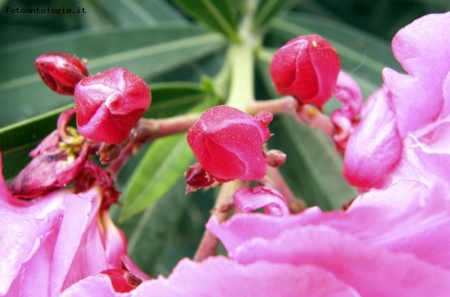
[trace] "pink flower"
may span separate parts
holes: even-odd
[[[132,128],[142,116],[149,107],[151,102],[151,95],[147,85],[143,79],[123,68],[111,68],[111,69],[90,77],[84,79],[78,83],[75,89],[75,105],[77,117],[77,126],[80,134],[94,141],[113,144],[117,144],[127,139]]]
[[[340,70],[340,63],[338,54],[329,42],[325,39],[318,35],[307,35],[294,38],[276,52],[271,62],[270,71],[273,82],[278,92],[282,95],[291,95],[297,99],[300,104],[313,104],[319,107],[323,106],[330,98]]]
[[[107,296],[301,296],[447,296],[450,291],[450,202],[448,198],[449,189],[446,184],[437,184],[432,189],[417,181],[402,181],[383,191],[373,190],[359,197],[348,211],[323,212],[315,206],[297,215],[279,217],[260,214],[236,214],[228,221],[220,224],[213,217],[206,226],[222,241],[228,252],[229,259],[221,257],[210,258],[201,263],[196,263],[186,259],[181,261],[169,277],[144,282],[128,294],[118,295],[114,290],[109,279],[101,275],[89,277],[75,284],[64,292],[63,296],[83,296],[93,292]]]
[[[54,191],[43,196],[29,201],[19,200],[12,197],[2,176],[0,176],[0,205],[2,220],[0,227],[0,296],[58,296],[61,292],[74,283],[91,275],[97,274],[104,270],[112,268],[120,268],[123,262],[130,262],[126,255],[126,244],[125,239],[121,231],[115,227],[110,218],[107,210],[100,210],[102,199],[99,186],[75,195],[72,191],[62,189]]]
[[[262,145],[270,136],[270,132],[267,127],[272,119],[272,114],[268,112],[260,112],[254,118],[246,113],[234,108],[226,106],[217,106],[207,110],[193,126],[189,129],[187,138],[188,142],[203,169],[218,181],[227,181],[235,179],[250,180],[257,180],[263,178],[267,171],[267,163],[263,151]]]
[[[450,39],[447,31],[450,26],[450,13],[427,15],[415,21],[398,32],[392,43],[393,53],[408,74],[402,74],[390,69],[385,69],[383,73],[384,85],[370,97],[362,110],[361,122],[355,129],[349,141],[345,154],[344,174],[350,183],[362,188],[383,187],[402,179],[418,179],[430,184],[436,179],[450,175],[450,154],[448,138],[450,131]]]
[[[222,242],[228,251],[230,257],[239,263],[246,265],[263,261],[298,266],[311,266],[332,274],[335,279],[353,289],[355,296],[446,296],[450,289],[450,257],[448,253],[450,246],[449,236],[450,218],[448,194],[448,186],[441,184],[437,185],[431,190],[425,185],[416,181],[402,181],[383,191],[372,191],[358,198],[348,212],[338,211],[323,213],[316,206],[298,215],[280,218],[264,215],[236,215],[227,222],[220,224],[214,219],[210,220],[208,227]],[[307,277],[317,277],[313,274]]]
[[[86,62],[77,58],[77,57],[66,53],[58,52],[54,52],[41,55],[36,60],[35,65],[38,72],[44,82],[50,89],[59,94],[68,95],[73,95],[75,86],[79,81],[89,75],[86,66]]]

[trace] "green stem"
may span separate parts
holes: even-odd
[[[241,44],[237,45],[231,45],[229,50],[231,59],[231,83],[229,96],[227,100],[227,105],[243,110],[244,110],[248,104],[254,101],[254,92],[253,88],[254,82],[254,62],[253,49],[245,44]]]
[[[230,45],[228,52],[229,61],[231,69],[231,82],[227,105],[243,110],[245,110],[246,106],[255,101],[254,90],[254,69],[255,49],[260,43],[260,36],[254,35],[251,31],[253,20],[253,16],[256,5],[256,0],[247,0],[247,12],[244,16],[240,25],[239,34],[241,42],[240,44],[234,44]]]

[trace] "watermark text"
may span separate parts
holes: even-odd
[[[64,8],[66,7],[60,8],[41,7],[39,8],[30,8],[6,7],[5,10],[6,13],[17,14],[36,14],[40,13],[63,14],[70,13],[74,14],[77,13],[86,13],[86,9],[82,7],[74,8]]]

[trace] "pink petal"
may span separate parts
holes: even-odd
[[[340,71],[336,84],[333,90],[333,95],[337,100],[342,102],[343,104],[339,110],[332,113],[334,114],[337,112],[341,115],[346,117],[347,119],[352,120],[361,113],[361,109],[363,96],[361,91],[358,85],[354,79],[350,75],[343,71]]]
[[[47,262],[44,260],[51,256],[51,243],[55,241],[53,232],[58,232],[58,227],[56,223],[61,219],[63,212],[63,200],[60,198],[69,192],[66,191],[58,191],[58,192],[47,196],[47,199],[41,203],[24,203],[20,206],[12,205],[4,200],[8,196],[0,195],[0,207],[2,210],[2,224],[0,224],[0,232],[1,236],[0,245],[0,275],[0,295],[6,295],[12,283],[13,288],[11,292],[14,292],[14,285],[18,284],[18,289],[22,289],[26,290],[25,285],[19,280],[23,274],[23,268],[32,267],[37,263],[42,278],[38,278],[37,281],[44,279],[48,276],[51,261]],[[44,295],[48,295],[48,287],[43,286],[42,291]],[[35,255],[42,260],[32,260]],[[25,280],[33,282],[36,278],[27,279]],[[33,269],[26,269],[33,274]],[[48,283],[48,277],[47,280],[40,285]],[[14,279],[19,279],[13,284]],[[0,182],[4,183],[2,177]],[[46,250],[50,246],[50,251]]]
[[[188,260],[181,261],[168,279],[160,278],[155,281],[145,282],[135,290],[135,296],[194,296],[198,297],[219,296],[291,296],[300,294],[307,296],[359,296],[352,288],[337,280],[330,273],[308,265],[297,267],[287,264],[276,264],[265,262],[257,262],[250,265],[242,266],[229,259],[218,257],[220,258],[211,258],[199,264]]]
[[[57,190],[45,196],[25,202],[12,198],[7,189],[3,177],[0,176],[0,207],[2,214],[2,224],[0,224],[0,276],[0,296],[58,296],[62,290],[78,280],[113,267],[120,267],[122,257],[125,253],[125,240],[120,232],[108,221],[109,216],[106,212],[99,218],[99,211],[101,200],[100,194],[96,188],[79,194],[74,194],[67,190]],[[101,227],[99,219],[103,220],[105,224]]]
[[[238,262],[246,264],[253,263],[264,260],[274,263],[287,263],[297,265],[312,265],[333,273],[338,279],[352,287],[363,296],[446,296],[450,290],[450,273],[420,261],[410,255],[390,252],[381,248],[365,244],[352,236],[323,226],[309,226],[286,231],[275,240],[257,239],[252,240],[239,247],[233,256]]]
[[[250,212],[258,209],[264,207],[267,213],[276,216],[287,216],[290,212],[286,200],[279,192],[274,189],[267,187],[259,186],[261,187],[249,188],[244,188],[237,191],[233,196],[234,203],[239,210],[245,212]]]
[[[450,247],[450,202],[445,199],[448,187],[443,184],[436,185],[432,191],[424,184],[416,181],[402,181],[383,191],[373,190],[357,198],[348,211],[337,211],[321,213],[318,208],[311,208],[300,214],[287,217],[279,218],[255,214],[245,214],[237,215],[220,225],[214,217],[207,224],[207,228],[219,238],[227,250],[230,256],[234,256],[241,246],[254,239],[274,240],[282,233],[300,227],[322,225],[354,236],[369,245],[374,245],[384,247],[392,251],[409,252],[424,261],[450,270],[450,255],[447,251]],[[299,241],[299,245],[303,244]]]
[[[317,207],[312,207],[302,212],[301,215],[295,215],[284,217],[269,216],[261,214],[236,214],[229,220],[222,223],[218,222],[216,217],[211,217],[205,226],[219,238],[229,253],[236,249],[240,245],[244,242],[250,240],[255,237],[259,237],[269,239],[273,239],[275,238],[284,231],[297,226],[314,218],[320,218],[322,214],[321,210]]]
[[[250,265],[242,266],[227,258],[219,257],[208,259],[201,263],[197,263],[186,259],[181,261],[167,279],[161,277],[155,280],[144,282],[134,290],[127,294],[114,294],[109,280],[103,276],[90,277],[74,285],[63,293],[62,297],[79,296],[87,296],[93,292],[102,296],[123,296],[150,297],[154,296],[161,297],[177,296],[182,297],[187,296],[204,297],[215,296],[219,297],[240,296],[244,297],[263,296],[291,296],[300,294],[305,296],[326,297],[330,296],[337,297],[355,297],[359,296],[352,288],[336,279],[333,275],[319,268],[306,265],[298,267],[287,264],[276,264],[264,262],[258,262]]]
[[[369,188],[375,186],[380,186],[384,181],[385,176],[395,165],[399,160],[402,150],[402,141],[397,131],[395,115],[388,104],[386,96],[384,91],[380,89],[373,94],[368,100],[362,111],[362,121],[354,130],[349,140],[345,154],[343,173],[347,180],[352,184],[362,188]]]
[[[84,296],[92,296],[94,293],[96,296],[107,297],[117,297],[115,296],[127,297],[131,296],[131,293],[119,293],[115,292],[111,284],[110,278],[104,274],[97,274],[99,275],[92,276],[85,278],[74,284],[62,293],[59,297],[66,297],[75,296],[79,297]]]
[[[449,72],[446,77],[443,84],[443,90],[444,106],[441,114],[441,118],[445,118],[450,116],[450,69]]]
[[[448,38],[448,29],[450,25],[450,13],[444,14],[433,14],[422,17],[400,30],[394,38],[392,44],[394,55],[409,75],[403,75],[387,68],[383,73],[384,81],[392,94],[392,102],[398,118],[398,125],[400,134],[403,138],[408,132],[413,131],[419,127],[432,121],[439,113],[443,105],[442,87],[444,79],[450,70],[450,38]]]
[[[440,180],[446,183],[447,181],[446,177],[450,175],[450,154],[447,154],[445,144],[449,141],[445,139],[435,142],[427,144],[418,139],[413,135],[409,135],[405,140],[405,147],[401,161],[393,172],[391,178],[393,181],[397,181],[407,179],[420,181],[431,187],[436,181]],[[449,123],[440,123],[437,127],[438,129],[442,128],[449,127]]]

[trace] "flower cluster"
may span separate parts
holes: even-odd
[[[86,66],[87,60],[80,60],[74,56],[64,53],[55,52],[42,55],[38,57],[35,64],[39,74],[48,87],[59,94],[74,95],[78,130],[81,135],[93,141],[114,144],[120,143],[127,139],[132,128],[148,109],[151,103],[151,94],[144,80],[126,69],[120,68],[113,68],[89,77]]]
[[[425,16],[400,30],[393,40],[393,52],[407,73],[403,75],[387,68],[383,72],[383,86],[371,95],[363,107],[361,90],[350,75],[342,71],[337,53],[328,41],[317,35],[294,38],[276,53],[270,67],[273,82],[280,94],[295,97],[295,117],[309,123],[316,121],[306,111],[310,104],[320,109],[332,95],[343,104],[328,117],[323,114],[320,120],[339,151],[344,153],[344,176],[363,191],[344,210],[322,211],[318,206],[295,211],[292,206],[296,199],[277,170],[286,160],[286,154],[276,150],[268,150],[265,144],[271,135],[269,125],[273,119],[273,113],[262,109],[251,114],[227,105],[216,106],[190,118],[156,124],[144,132],[136,128],[132,138],[129,133],[151,104],[151,96],[145,81],[125,69],[114,68],[90,77],[83,62],[70,55],[55,53],[41,56],[36,63],[40,75],[50,88],[59,94],[75,94],[75,109],[62,113],[57,128],[30,155],[33,159],[9,186],[0,175],[0,206],[4,220],[0,228],[0,271],[4,272],[0,281],[0,296],[92,296],[172,296],[441,296],[448,296],[450,291],[450,186],[446,180],[450,173],[448,141],[450,117],[450,39],[447,31],[450,26],[450,13]],[[123,151],[121,145],[134,139],[149,139],[164,133],[187,131],[187,141],[198,161],[186,171],[187,192],[223,183],[203,240],[213,251],[205,257],[181,260],[169,276],[151,279],[127,257],[125,236],[112,222],[107,209],[119,198],[110,172],[88,159],[95,150],[106,152],[116,149],[123,155],[131,154],[132,146]],[[218,239],[226,249],[228,256],[215,256]],[[77,117],[78,133],[67,126],[74,113]]]

